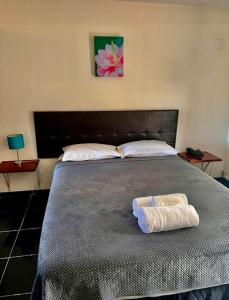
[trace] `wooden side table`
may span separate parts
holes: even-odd
[[[3,174],[9,193],[11,191],[10,178],[10,174],[13,173],[18,173],[31,172],[35,173],[36,178],[35,185],[35,190],[38,186],[38,189],[40,189],[40,183],[39,164],[39,160],[37,159],[33,159],[35,160],[22,160],[21,162],[21,166],[20,166],[13,161],[4,161],[0,163],[0,173]]]
[[[211,172],[212,166],[214,162],[222,161],[222,159],[206,151],[203,151],[204,155],[202,159],[197,159],[185,152],[178,153],[179,156],[185,160],[192,164],[196,164],[200,163],[201,165],[201,169],[204,173],[205,172],[210,164],[211,164],[211,168],[209,174],[210,176]]]

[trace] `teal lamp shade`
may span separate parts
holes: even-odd
[[[22,134],[13,134],[15,135],[11,135],[7,136],[8,143],[9,149],[15,149],[15,150],[19,149],[24,148],[25,144],[24,143],[24,139]]]

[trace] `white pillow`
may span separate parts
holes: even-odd
[[[85,143],[83,144],[78,144],[67,146],[63,148],[64,154],[62,160],[63,161],[77,161],[92,160],[96,160],[110,158],[120,157],[122,156],[117,150],[115,146],[102,144],[90,143]]]
[[[159,156],[163,156],[176,155],[177,151],[166,143],[166,142],[154,140],[142,140],[133,142],[123,144],[118,147],[118,149],[124,156],[129,157],[144,157]]]

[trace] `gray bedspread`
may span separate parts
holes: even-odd
[[[38,277],[42,284],[43,299],[54,300],[107,300],[129,296],[152,296],[167,295],[202,288],[216,286],[229,283],[229,191],[220,184],[194,167],[177,157],[163,157],[165,158],[123,159],[118,159],[77,163],[73,162],[59,162],[56,166],[42,230],[38,263]],[[198,227],[146,235],[141,232],[131,210],[132,199],[141,196],[174,193],[172,192],[186,193],[190,204],[194,205],[200,217],[200,223]]]

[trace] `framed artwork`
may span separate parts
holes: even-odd
[[[94,36],[94,44],[95,66],[95,76],[100,77],[124,77],[123,67],[124,63],[123,48],[123,44],[124,38],[119,36],[113,37],[115,36]]]

